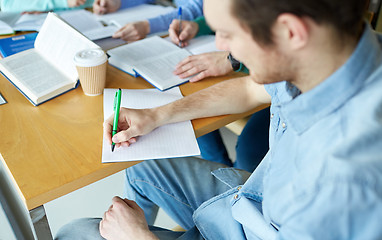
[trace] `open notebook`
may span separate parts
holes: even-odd
[[[109,60],[109,64],[136,77],[140,76],[160,90],[163,91],[186,82],[190,79],[183,79],[173,74],[175,67],[180,61],[193,54],[198,54],[208,52],[216,51],[215,42],[214,43],[215,38],[212,34],[208,36],[201,36],[190,41],[190,45],[185,48],[180,48],[168,39],[161,38],[157,36],[151,37],[112,49],[107,52],[110,57]]]
[[[8,168],[0,153],[0,203],[2,208],[5,213],[9,223],[13,231],[15,239],[28,240],[37,239],[29,213],[23,196],[15,181]],[[7,224],[3,222],[2,224]]]
[[[137,142],[127,147],[116,148],[113,153],[111,150],[111,145],[107,142],[105,138],[103,139],[102,162],[116,162],[140,160],[181,157],[199,155],[200,151],[197,143],[192,125],[190,121],[185,121],[176,123],[164,125],[154,130],[148,134],[137,138]],[[162,93],[156,89],[141,89],[137,90],[123,89],[122,92],[121,107],[125,107],[137,109],[151,108],[169,103],[179,99],[183,97],[179,88],[174,88]],[[104,89],[104,120],[113,114],[113,102],[116,89]]]

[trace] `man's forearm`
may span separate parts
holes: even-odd
[[[244,77],[242,78],[228,80],[197,92],[177,101],[155,109],[156,114],[159,125],[205,117],[215,116],[229,114],[241,113],[252,109],[265,103],[270,103],[270,97],[266,92],[263,86],[255,83],[248,77]]]

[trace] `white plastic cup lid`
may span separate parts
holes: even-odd
[[[106,62],[107,60],[107,56],[102,49],[86,49],[84,50],[78,51],[74,57],[74,62],[77,66],[82,67],[91,67],[100,65]]]

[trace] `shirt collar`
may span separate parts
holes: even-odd
[[[336,71],[324,81],[310,91],[299,95],[298,89],[288,84],[286,89],[293,100],[286,102],[280,104],[280,110],[289,126],[299,134],[301,134],[309,128],[313,124],[344,104],[350,97],[357,93],[373,70],[379,65],[381,52],[380,45],[376,35],[367,23],[361,38],[355,50],[345,64]]]

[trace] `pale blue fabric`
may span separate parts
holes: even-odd
[[[67,0],[1,0],[1,11],[8,12],[38,11],[59,10],[65,10],[69,9],[68,5]],[[126,8],[133,7],[141,4],[148,3],[154,3],[156,0],[121,0],[121,9]],[[70,9],[83,8],[91,8],[93,4],[94,0],[87,0],[85,4],[75,8]]]
[[[270,119],[269,107],[253,114],[249,119],[241,133],[238,137],[235,149],[236,155],[236,161],[232,162],[229,156],[219,129],[197,138],[198,143],[201,153],[202,158],[208,160],[224,164],[230,167],[233,167],[251,172],[253,172],[269,150],[269,125]]]
[[[15,12],[34,11],[38,11],[61,10],[65,10],[69,9],[68,5],[67,0],[2,0],[0,1],[1,5],[0,7],[2,12]],[[91,8],[94,0],[87,0],[85,4],[75,8],[70,8],[72,9],[85,8]]]
[[[184,186],[198,185],[200,190],[196,192],[201,199],[208,196],[207,191],[215,196],[204,202],[194,211],[192,222],[187,214],[187,227],[195,224],[205,239],[382,239],[382,229],[378,226],[382,215],[382,58],[381,46],[382,37],[376,35],[367,25],[358,45],[351,57],[343,66],[317,87],[306,93],[302,94],[293,86],[285,82],[265,86],[272,97],[270,137],[270,151],[255,171],[239,191],[234,185],[239,185],[236,179],[241,174],[235,174],[233,169],[215,172],[216,176],[231,189],[217,195],[213,188],[220,185],[203,174],[212,170],[201,166],[195,161],[192,166],[198,166],[200,175],[187,181],[178,181],[174,175],[186,175],[193,170],[180,170],[176,173],[169,167],[161,167],[161,161],[157,161],[159,173],[151,177],[144,174],[148,170],[138,165],[129,169],[127,176],[142,177],[141,181],[159,182],[161,188],[166,189],[166,183],[157,179],[158,174],[168,179],[168,183],[178,182],[178,193],[173,196],[184,195]],[[160,196],[151,197],[151,189],[143,189],[130,183],[130,187],[142,196],[146,196],[148,202],[161,203]],[[201,178],[205,179],[204,183],[199,184]],[[174,159],[174,166],[178,160]]]
[[[121,9],[126,8],[137,6],[141,4],[146,4],[155,3],[155,0],[121,0],[121,5],[120,7]]]
[[[67,0],[0,0],[1,7],[1,11],[8,12],[38,11],[57,10],[64,10],[68,9]],[[177,7],[182,7],[182,20],[192,20],[203,15],[203,0],[175,0],[174,3]],[[151,18],[148,19],[150,26],[150,33],[155,33],[165,31],[167,31],[172,20],[178,18],[178,11],[177,9],[169,13],[161,15],[157,17]],[[154,3],[156,0],[121,0],[121,8],[126,8],[136,6],[140,4],[147,3]],[[85,4],[77,8],[85,8],[92,7],[94,0],[87,0]]]
[[[382,239],[382,231],[380,224],[382,211],[382,37],[375,34],[367,25],[355,51],[345,64],[317,87],[301,95],[293,85],[283,82],[265,86],[272,97],[270,133],[270,151],[252,174],[231,168],[221,168],[225,165],[193,158],[145,161],[126,170],[127,192],[128,197],[135,200],[146,212],[146,218],[151,224],[156,214],[157,205],[164,208],[166,212],[188,231],[184,234],[168,231],[163,239],[259,239],[296,240],[317,239],[334,240],[365,239],[372,240]],[[80,231],[74,228],[71,232],[67,229],[59,233],[68,239],[80,239]],[[95,220],[82,220],[88,223]]]

